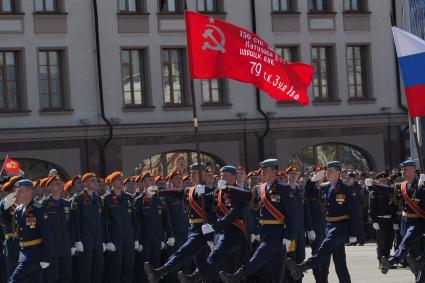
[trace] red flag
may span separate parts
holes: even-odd
[[[7,158],[4,162],[1,170],[5,170],[7,172],[13,172],[19,174],[20,172],[20,166],[19,162],[9,158]]]
[[[228,78],[252,84],[265,92],[278,101],[295,101],[307,105],[309,101],[307,94],[307,88],[311,82],[313,75],[313,67],[302,63],[288,63],[280,56],[260,37],[245,29],[215,18],[186,10],[185,16],[189,59],[191,78],[200,79]]]

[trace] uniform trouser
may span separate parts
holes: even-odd
[[[324,218],[323,220],[313,223],[314,227],[313,228],[316,235],[316,237],[314,241],[310,241],[311,248],[312,252],[312,255],[316,255],[325,237],[325,226],[326,224]],[[329,271],[329,265],[325,264],[313,268],[313,272],[314,276],[318,282],[322,281],[326,278],[328,277]]]
[[[8,282],[11,283],[42,283],[42,276],[40,262],[41,250],[36,248],[33,248],[20,251],[18,263],[15,269]]]
[[[116,252],[110,252],[110,265],[108,269],[110,270],[110,277],[109,282],[114,283],[131,283],[133,279],[134,252],[134,241],[130,239],[124,239],[126,240],[113,241],[116,248]]]
[[[11,278],[10,277],[16,268],[16,267],[18,263],[18,257],[12,256],[9,256],[5,257],[6,270],[6,274],[7,278]]]
[[[282,269],[283,263],[282,261],[283,257],[284,251],[281,239],[278,238],[274,239],[267,239],[263,240],[252,256],[247,263],[243,268],[247,276],[256,273],[260,268],[269,263],[270,270],[271,274],[271,282],[279,282],[281,275],[284,270]]]
[[[181,247],[181,248],[174,253],[163,266],[168,272],[168,273],[176,271],[183,265],[193,258],[196,266],[200,267],[203,262],[205,262],[208,256],[210,249],[207,243],[207,238],[202,234],[195,233],[197,234],[191,234],[185,243]]]
[[[325,265],[328,270],[330,262],[330,257],[332,254],[337,275],[340,283],[350,283],[351,281],[346,262],[345,246],[345,242],[347,238],[348,222],[343,223],[333,224],[328,224],[326,236],[316,255],[313,256],[306,261],[305,264],[308,268],[312,268]]]
[[[174,235],[175,239],[175,243],[174,246],[170,247],[167,248],[167,253],[168,257],[169,257],[177,251],[185,242],[187,238],[187,233],[183,233],[185,234],[176,234]],[[192,261],[187,261],[186,263],[182,265],[181,270],[186,274],[187,274],[191,273],[192,263]],[[167,275],[165,281],[171,283],[178,282],[177,274],[178,273],[174,272],[172,273]]]
[[[389,257],[389,256],[392,246],[394,239],[394,235],[393,224],[392,219],[384,219],[378,218],[377,222],[379,225],[379,230],[376,231],[377,253],[377,257],[379,261],[381,257]]]
[[[103,274],[103,244],[101,240],[89,239],[82,241],[84,250],[83,252],[78,254],[78,263],[79,279],[79,283],[98,283],[102,282]]]
[[[358,217],[359,221],[358,220],[359,225],[358,230],[358,236],[357,234],[358,239],[357,240],[359,244],[364,244],[365,242],[365,227],[364,222],[365,224],[364,217],[363,206],[360,202],[358,206],[358,210],[359,209],[358,213]]]
[[[295,241],[295,250],[291,252],[288,253],[288,258],[292,259],[298,264],[303,262],[305,258],[305,234],[303,229],[302,232],[300,227],[300,232],[297,233]],[[302,279],[298,280],[295,280],[292,278],[290,270],[286,269],[288,270],[285,270],[285,277],[284,282],[287,283],[298,283],[302,282]]]
[[[240,232],[235,232],[239,234],[231,237],[226,237],[223,235],[219,236],[218,242],[213,251],[209,255],[206,261],[199,268],[202,274],[203,278],[203,282],[214,282],[220,280],[218,275],[224,262],[236,253],[241,251],[244,243],[245,243],[245,239],[244,235]]]
[[[70,249],[69,248],[68,253],[64,253],[59,257],[54,257],[50,259],[50,264],[47,268],[42,271],[43,278],[43,282],[48,283],[68,283],[72,282],[72,261]]]
[[[418,221],[412,224],[407,224],[406,228],[406,232],[399,246],[394,255],[391,259],[391,263],[396,264],[400,262],[407,254],[412,247],[417,246],[418,242],[422,237],[423,232],[424,233],[425,228],[422,221]]]

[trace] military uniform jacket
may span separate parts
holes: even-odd
[[[105,223],[105,240],[107,243],[112,242],[116,243],[123,241],[134,241],[137,236],[137,231],[133,200],[131,195],[122,191],[120,195],[116,195],[112,190],[103,196],[102,195],[103,207],[103,215]]]
[[[189,224],[187,212],[184,206],[185,206],[183,197],[181,196],[173,197],[175,196],[165,196],[165,198],[169,212],[171,225],[171,229],[173,234],[187,234]]]
[[[394,202],[394,190],[392,187],[377,185],[368,188],[369,194],[369,208],[368,213],[370,218],[373,223],[377,223],[379,219],[390,219],[394,224],[398,223],[397,216],[397,207]]]
[[[97,242],[104,243],[104,237],[105,225],[104,223],[102,201],[101,198],[94,194],[91,197],[88,193],[86,189],[74,197],[71,205],[72,211],[72,226],[73,234],[75,238],[75,242],[80,242],[85,239],[95,240]]]
[[[32,201],[26,208],[22,205],[17,208],[15,212],[16,214],[16,218],[17,236],[23,252],[27,257],[35,256],[40,258],[40,261],[45,262],[51,262],[53,251],[53,236],[52,229],[49,224],[49,218],[48,213],[41,203]]]
[[[328,224],[335,225],[349,221],[349,236],[357,237],[359,222],[358,203],[354,198],[352,190],[341,181],[343,180],[339,180],[335,185],[328,183],[323,188],[323,194],[325,198],[326,202],[326,217],[329,221],[329,219],[347,216],[349,217],[349,220],[339,221],[334,222],[328,221]]]
[[[322,187],[317,185],[313,182],[311,180],[307,180],[304,189],[304,217],[306,225],[308,231],[313,231],[316,226],[321,223],[325,223],[325,202],[324,195],[322,195]]]
[[[424,186],[420,187],[418,187],[418,181],[415,179],[413,183],[411,185],[407,184],[406,190],[407,194],[411,200],[415,203],[423,210],[425,210],[425,188]],[[401,190],[401,184],[397,184],[396,188],[397,192],[396,193],[398,194],[401,201],[401,206],[402,214],[416,214],[416,212],[407,204],[402,195]],[[407,224],[415,223],[417,222],[424,221],[424,219],[417,217],[415,218],[403,217]]]
[[[5,239],[3,243],[3,253],[5,257],[18,257],[19,253],[19,248],[17,239],[15,238],[16,234],[14,215],[12,208],[4,209],[4,199],[0,201],[0,221]]]
[[[51,227],[53,235],[54,255],[52,255],[58,257],[62,254],[66,253],[70,253],[71,246],[72,246],[71,227],[70,212],[71,214],[71,202],[63,199],[55,200],[51,195],[43,200],[42,204],[47,213],[48,217],[49,226]]]

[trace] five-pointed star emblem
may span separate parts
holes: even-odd
[[[213,24],[215,20],[212,16],[211,18],[210,16],[209,21],[212,25]]]

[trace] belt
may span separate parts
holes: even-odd
[[[189,224],[200,224],[204,222],[204,219],[200,218],[196,219],[189,219]]]
[[[403,211],[402,214],[403,217],[410,218],[419,218],[420,216],[414,213],[410,213]]]
[[[31,240],[32,241],[19,242],[19,246],[22,248],[28,247],[40,244],[42,243],[42,239],[40,237],[39,239]]]
[[[377,218],[388,219],[392,218],[392,216],[390,215],[384,215],[382,216],[377,216]]]
[[[283,221],[279,220],[266,220],[260,219],[259,222],[259,224],[264,225],[279,225],[283,224]]]
[[[15,234],[11,232],[9,233],[7,233],[4,235],[6,240],[10,239],[15,237]]]
[[[350,219],[350,216],[348,215],[341,215],[343,216],[330,217],[326,217],[326,221],[329,222],[336,222]]]

